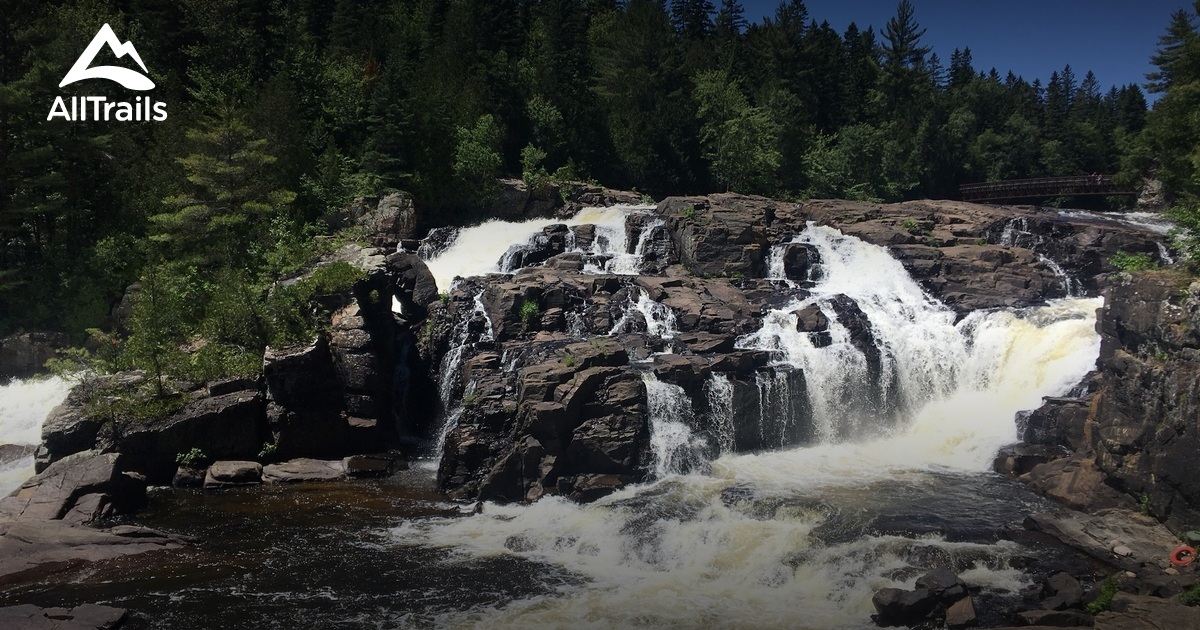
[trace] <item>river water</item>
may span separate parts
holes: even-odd
[[[134,522],[198,537],[194,550],[108,562],[66,579],[51,579],[0,595],[0,602],[60,604],[90,601],[129,607],[158,628],[394,628],[399,627],[550,628],[870,628],[872,592],[887,586],[911,587],[916,577],[934,567],[949,566],[983,591],[980,601],[986,617],[989,602],[1017,599],[1034,570],[1074,562],[1070,556],[1013,533],[1023,515],[1047,504],[1024,488],[989,471],[996,449],[1016,439],[1015,414],[1039,406],[1043,396],[1064,395],[1093,367],[1100,345],[1094,322],[1099,299],[1066,298],[1036,308],[979,312],[962,319],[923,292],[885,249],[813,225],[796,238],[822,254],[821,277],[808,294],[769,314],[761,331],[738,340],[739,347],[772,350],[778,370],[804,370],[812,439],[759,452],[735,453],[728,435],[694,436],[684,421],[692,406],[682,390],[647,377],[658,477],[584,506],[553,496],[529,505],[454,506],[434,490],[431,470],[421,466],[390,480],[317,486],[270,487],[215,494],[162,489]],[[439,281],[494,270],[499,255],[542,227],[541,223],[468,229],[432,263]],[[837,318],[833,302],[843,296],[852,299],[870,320],[877,357],[875,366]],[[718,376],[705,388],[720,427],[738,425],[729,379]],[[818,344],[796,328],[796,310],[813,306],[829,316],[831,344]],[[760,407],[780,425],[799,422],[782,397],[763,394]],[[636,209],[595,210],[575,222],[602,221],[618,240],[619,216]],[[717,457],[697,463],[703,440],[715,439]],[[662,310],[641,295],[630,307],[652,314]],[[658,316],[654,334],[673,335],[671,319]],[[887,406],[862,404],[864,392]]]

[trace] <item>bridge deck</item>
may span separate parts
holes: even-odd
[[[964,201],[1006,200],[1028,198],[1068,197],[1094,195],[1127,195],[1136,193],[1113,182],[1112,175],[1083,175],[1079,176],[1012,180],[993,182],[964,184],[960,186],[960,192]]]

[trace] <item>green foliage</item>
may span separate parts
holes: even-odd
[[[1108,259],[1108,263],[1118,269],[1125,271],[1138,271],[1158,269],[1158,265],[1154,261],[1149,255],[1140,253],[1128,253],[1123,251],[1119,251]]]
[[[1183,592],[1180,596],[1180,603],[1187,606],[1200,606],[1200,584],[1195,584]]]
[[[469,200],[482,203],[493,197],[498,190],[497,178],[502,164],[500,152],[501,146],[500,130],[493,116],[486,114],[479,117],[472,127],[458,127],[457,132],[457,142],[454,154],[454,172],[466,190]]]
[[[1141,514],[1149,516],[1151,513],[1151,507],[1149,495],[1143,491],[1139,502]]]
[[[696,216],[696,207],[692,204],[687,204],[684,208],[680,215],[689,220],[694,220]]]
[[[1200,198],[1190,196],[1177,203],[1168,210],[1168,216],[1176,222],[1176,228],[1173,233],[1174,243],[1188,263],[1190,267],[1195,268],[1200,267]]]
[[[1097,596],[1094,600],[1087,604],[1086,609],[1091,615],[1096,615],[1109,609],[1113,599],[1119,590],[1119,585],[1116,573],[1115,574],[1109,576],[1102,581],[1099,587],[1099,591]]]
[[[277,445],[271,442],[265,442],[256,457],[261,461],[268,461],[274,458],[278,450]]]
[[[566,354],[561,360],[564,366],[568,367],[568,368],[576,366],[576,360],[574,356],[570,354]]]
[[[195,77],[200,85],[192,94],[203,107],[199,125],[186,133],[195,151],[176,160],[182,166],[188,185],[180,192],[164,199],[164,211],[151,217],[151,241],[170,251],[173,259],[201,266],[245,264],[250,249],[265,242],[270,222],[294,200],[296,194],[275,185],[269,169],[278,159],[268,151],[266,138],[258,137],[229,87],[202,75]]]
[[[541,195],[551,183],[551,178],[542,165],[543,160],[547,157],[545,152],[531,144],[526,146],[521,152],[522,176],[529,192],[534,195]]]
[[[914,220],[910,219],[904,219],[901,223],[901,228],[910,233],[916,233],[920,232],[920,227]]]
[[[177,454],[176,458],[176,462],[180,467],[199,470],[207,467],[212,460],[204,451],[199,448],[193,448],[188,451]]]
[[[522,322],[527,326],[532,324],[540,314],[540,306],[536,300],[524,300],[521,305],[519,311],[519,316]]]

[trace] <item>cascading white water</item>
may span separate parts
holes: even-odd
[[[40,444],[42,423],[53,409],[64,401],[71,388],[71,383],[57,377],[42,379],[15,380],[5,385],[0,385],[0,444],[35,445]],[[14,490],[33,474],[33,456],[28,456],[0,464],[0,497],[5,496]]]
[[[609,334],[613,335],[628,332],[631,325],[631,317],[632,313],[638,313],[645,322],[648,334],[664,339],[673,339],[678,333],[677,318],[673,310],[664,304],[654,301],[644,289],[638,289],[638,296],[636,301],[631,300],[622,317],[617,320]]]
[[[452,334],[453,346],[443,357],[439,369],[439,394],[441,398],[443,418],[435,438],[434,451],[440,457],[447,437],[457,424],[461,411],[461,406],[455,397],[459,393],[455,383],[461,376],[462,365],[466,349],[476,341],[490,341],[494,339],[494,326],[484,307],[481,291],[475,295],[472,311],[459,319]],[[485,327],[476,340],[472,340],[471,323],[478,316],[485,320]]]
[[[426,262],[440,291],[450,291],[457,276],[463,278],[501,272],[500,262],[512,245],[525,242],[548,226],[558,224],[572,226],[596,224],[596,239],[588,251],[595,253],[611,253],[618,258],[625,244],[625,219],[630,212],[647,211],[651,206],[614,206],[602,208],[585,208],[569,219],[536,219],[520,222],[493,220],[460,231],[451,245]]]
[[[654,457],[654,468],[656,476],[661,478],[671,474],[678,474],[697,470],[707,463],[705,455],[706,444],[703,438],[694,434],[690,427],[695,423],[691,400],[682,388],[676,385],[659,381],[654,374],[649,372],[642,375],[647,392],[647,411],[650,424],[651,446]]]
[[[626,243],[626,252],[613,253],[611,258],[604,264],[603,269],[596,269],[592,271],[629,275],[636,275],[641,273],[641,265],[646,249],[650,242],[656,228],[663,226],[666,222],[661,219],[655,219],[645,224],[639,235],[638,242],[631,247]],[[614,235],[609,237],[614,240],[620,237],[620,242],[627,242],[628,238],[622,225],[620,236]],[[593,249],[594,253],[607,253]]]
[[[814,412],[822,390],[863,374],[853,355],[863,355],[845,338],[825,300],[842,293],[859,303],[881,348],[883,373],[889,375],[898,421],[887,429],[867,423],[853,442],[838,428],[855,423],[828,400],[821,445],[749,454],[722,453],[706,474],[667,475],[584,506],[553,496],[529,505],[486,505],[478,516],[410,521],[393,531],[397,544],[451,549],[456,562],[512,556],[561,568],[585,582],[550,589],[550,594],[437,618],[438,625],[470,627],[686,627],[856,629],[871,627],[871,593],[886,586],[906,587],[934,562],[955,567],[967,581],[991,593],[1017,593],[1030,580],[1007,561],[1022,551],[1015,542],[995,541],[994,532],[1013,518],[1015,503],[1031,500],[986,474],[997,448],[1016,439],[1015,412],[1040,406],[1042,397],[1067,393],[1094,365],[1100,342],[1094,327],[1099,299],[1062,299],[1037,308],[972,313],[956,325],[953,312],[925,295],[884,250],[815,226],[801,237],[821,251],[825,273],[810,297],[768,315],[761,333],[744,338],[741,345],[778,350],[782,369],[802,367]],[[680,430],[655,434],[660,474],[676,471],[676,454],[691,452],[690,407],[679,388],[646,377],[653,425]],[[817,303],[830,321],[833,344],[817,349],[795,327],[794,309]],[[706,386],[711,425],[720,427],[717,416],[734,414],[732,382],[714,377]],[[954,542],[936,532],[961,521],[986,532],[981,541]],[[937,523],[924,533],[905,534],[910,526],[879,530],[896,513]]]
[[[728,375],[720,373],[713,373],[705,385],[705,393],[710,416],[709,420],[721,454],[733,453],[735,443],[733,399],[734,391],[732,382]]]
[[[1055,275],[1062,284],[1067,297],[1075,297],[1082,294],[1082,288],[1077,280],[1073,278],[1055,261],[1043,255],[1039,254],[1039,258]]]

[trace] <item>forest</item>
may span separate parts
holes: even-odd
[[[1152,109],[1140,85],[1109,87],[1090,71],[1063,66],[1044,85],[995,68],[976,68],[969,48],[949,52],[947,60],[925,45],[917,5],[901,0],[893,17],[879,28],[853,25],[838,33],[799,0],[786,0],[759,22],[749,22],[737,0],[221,0],[11,0],[0,15],[0,335],[31,329],[59,330],[119,348],[108,360],[202,378],[254,370],[266,345],[303,337],[310,325],[299,306],[323,283],[345,283],[349,272],[336,269],[290,291],[269,291],[273,282],[352,234],[331,235],[331,216],[353,199],[399,189],[413,195],[424,227],[478,220],[501,176],[522,177],[534,188],[549,182],[589,181],[655,196],[728,190],[786,199],[839,198],[886,201],[955,197],[962,182],[1113,172],[1131,186],[1150,175],[1163,180],[1181,226],[1200,235],[1200,178],[1200,5],[1162,18],[1165,26],[1144,89],[1159,96]],[[153,100],[167,104],[167,120],[120,123],[47,117],[56,98],[89,95],[120,101],[133,98],[113,82],[85,81],[58,88],[64,74],[104,23],[136,46],[155,84]],[[143,285],[126,341],[98,331],[130,282]],[[1200,245],[1184,231],[1180,248],[1200,260]],[[130,64],[105,48],[94,63]],[[207,341],[198,353],[176,350],[198,336]]]

